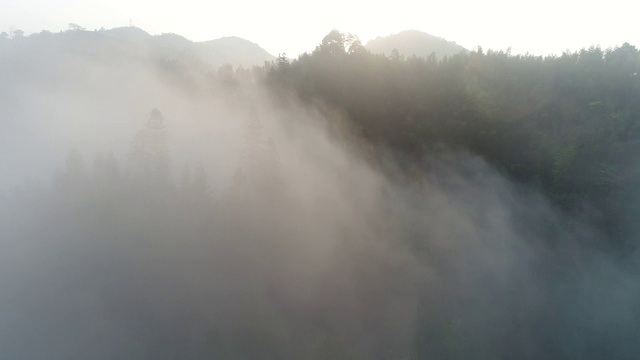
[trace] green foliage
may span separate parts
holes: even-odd
[[[482,156],[514,180],[537,187],[569,212],[585,221],[600,221],[607,232],[616,233],[615,219],[633,205],[625,193],[640,180],[635,170],[640,164],[633,155],[640,148],[640,51],[630,44],[607,50],[595,47],[557,56],[512,55],[509,51],[476,50],[449,56],[437,61],[434,55],[424,58],[413,56],[405,58],[396,50],[388,56],[372,54],[365,49],[346,51],[347,35],[334,30],[326,36],[313,53],[303,55],[286,66],[274,69],[267,77],[268,83],[295,90],[303,100],[312,102],[320,99],[346,111],[353,125],[365,139],[411,157],[418,161],[436,146],[467,150]],[[598,220],[583,212],[585,208],[597,208]]]

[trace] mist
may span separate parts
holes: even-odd
[[[639,264],[637,251],[623,255],[600,248],[604,234],[598,227],[574,221],[536,188],[514,181],[479,155],[443,145],[416,161],[393,149],[363,141],[342,109],[322,101],[303,101],[294,93],[278,94],[241,69],[194,67],[186,74],[140,61],[104,62],[74,52],[48,60],[44,67],[34,47],[4,52],[1,81],[8,85],[0,98],[2,123],[0,177],[0,357],[10,359],[203,359],[393,359],[632,358],[640,351]]]

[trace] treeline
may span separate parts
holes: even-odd
[[[265,79],[274,88],[294,92],[307,101],[321,100],[346,111],[351,122],[367,140],[419,161],[438,146],[466,150],[483,157],[505,174],[519,182],[534,186],[577,219],[598,225],[610,235],[610,239],[627,250],[637,229],[628,227],[638,212],[640,163],[635,155],[640,149],[640,51],[629,43],[606,51],[597,46],[556,56],[513,55],[506,51],[476,50],[436,60],[435,54],[425,59],[413,56],[406,58],[396,53],[389,57],[370,53],[351,35],[332,31],[312,53],[306,53],[292,61],[281,55]]]

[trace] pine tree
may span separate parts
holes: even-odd
[[[169,171],[169,154],[166,129],[163,117],[160,111],[154,108],[150,113],[144,128],[137,133],[132,142],[132,148],[129,159],[129,174],[135,178],[150,179],[157,181],[163,181],[168,179]]]

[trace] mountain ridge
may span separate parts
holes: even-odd
[[[255,43],[236,36],[225,37],[201,42],[195,42],[175,33],[165,33],[153,35],[137,27],[131,26],[108,29],[92,30],[76,29],[55,33],[44,31],[15,39],[5,39],[0,44],[11,47],[12,40],[20,41],[20,47],[28,46],[36,48],[45,48],[58,53],[62,50],[78,54],[98,56],[105,53],[139,57],[149,56],[167,60],[197,61],[213,67],[218,67],[229,64],[235,67],[245,67],[260,66],[277,58]]]

